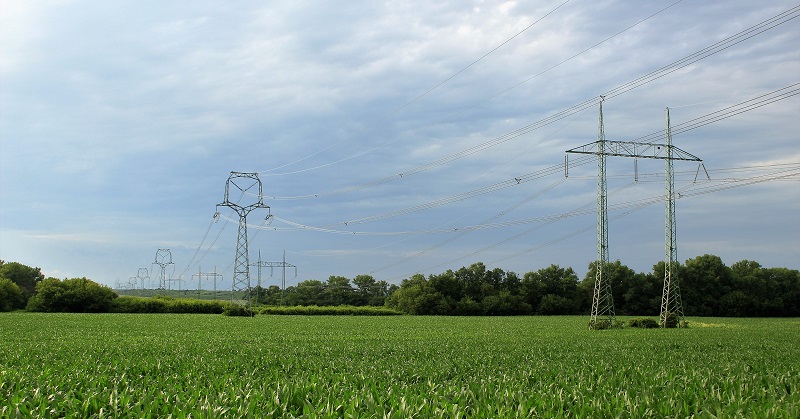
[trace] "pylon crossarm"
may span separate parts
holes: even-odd
[[[675,146],[664,144],[633,142],[613,141],[605,141],[602,153],[607,156],[613,156],[639,158],[662,159],[693,161],[701,162],[701,159]],[[569,153],[597,155],[601,154],[599,141],[587,144],[565,151]],[[671,157],[669,152],[671,147]]]

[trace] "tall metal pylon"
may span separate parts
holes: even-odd
[[[596,268],[590,321],[589,328],[594,329],[599,320],[607,320],[612,326],[615,320],[615,314],[612,290],[609,277],[605,273],[609,258],[608,219],[607,206],[607,195],[605,139],[602,104],[604,99],[601,95],[599,105],[599,122],[597,146],[597,170],[598,174],[597,185],[597,216],[596,227],[597,231]]]
[[[155,258],[154,264],[160,266],[159,283],[157,288],[162,290],[167,289],[167,284],[166,267],[172,265],[174,268],[174,264],[172,260],[171,249],[158,249],[156,253]]]
[[[666,163],[666,240],[665,283],[661,311],[662,315],[661,320],[662,327],[666,326],[665,319],[666,313],[674,313],[682,320],[683,313],[677,281],[674,274],[674,270],[677,263],[677,249],[675,237],[675,198],[673,161],[680,160],[703,162],[697,157],[672,145],[671,132],[669,126],[669,114],[667,110],[667,144],[613,141],[605,141],[602,109],[603,97],[600,97],[600,125],[598,141],[568,150],[565,153],[593,154],[597,156],[598,168],[597,261],[594,292],[589,327],[594,330],[600,320],[608,320],[613,325],[615,318],[611,285],[604,268],[608,261],[608,226],[607,205],[606,156],[614,156],[638,158],[665,159]],[[565,173],[568,173],[568,159],[566,161]]]
[[[662,298],[660,310],[660,323],[661,327],[675,326],[680,327],[685,324],[682,304],[676,270],[678,264],[677,255],[676,221],[675,214],[675,194],[672,139],[669,108],[666,108],[666,140],[667,156],[665,160],[665,170],[666,174],[665,187],[665,193],[667,200],[665,211],[665,239],[664,280]]]
[[[233,275],[231,300],[233,301],[237,292],[246,291],[247,295],[248,306],[251,306],[251,289],[249,269],[249,260],[247,230],[247,216],[251,211],[261,208],[270,209],[263,202],[263,195],[262,184],[257,173],[239,172],[231,172],[226,183],[224,201],[216,206],[226,206],[234,210],[239,217],[238,233]],[[246,193],[257,186],[256,202],[247,205],[240,205],[239,203]],[[230,191],[232,185],[242,193],[236,203],[230,199]]]

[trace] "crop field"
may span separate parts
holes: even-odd
[[[800,319],[689,318],[690,329],[629,329],[587,331],[587,317],[447,317],[263,316],[240,318],[217,315],[143,314],[43,314],[18,312],[0,315],[0,417],[382,417],[726,417],[800,417]]]

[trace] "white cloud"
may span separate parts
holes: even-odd
[[[177,263],[189,263],[221,197],[229,171],[262,171],[266,195],[295,196],[329,192],[397,175],[512,132],[675,61],[793,6],[785,1],[766,6],[749,2],[701,3],[684,1],[574,59],[563,61],[667,6],[629,1],[569,2],[471,67],[465,68],[563,2],[322,2],[308,0],[265,4],[198,2],[155,3],[7,2],[0,9],[0,81],[5,91],[0,97],[0,234],[26,239],[24,246],[3,245],[0,256],[84,276],[128,278],[162,246],[173,246]],[[276,214],[305,224],[323,226],[422,204],[562,163],[564,150],[595,140],[597,110],[591,109],[448,164],[349,193],[269,203]],[[798,33],[790,22],[605,103],[608,139],[629,140],[664,128],[664,108],[670,106],[675,125],[796,81]],[[706,243],[729,258],[745,252],[736,242],[797,249],[797,242],[771,223],[796,212],[790,197],[800,195],[796,182],[781,182],[694,197],[679,216],[683,227],[711,217],[721,204],[736,207],[735,216],[713,218],[703,236],[681,229],[681,255],[702,249]],[[798,163],[796,97],[675,137],[678,146],[704,159],[707,169]],[[396,262],[448,239],[437,234],[397,238],[263,231],[252,244],[275,258],[283,248],[292,252],[303,276],[323,279],[332,274],[354,275]],[[520,273],[556,262],[582,269],[594,256],[593,232],[557,242],[553,241],[595,221],[591,215],[573,221],[556,223],[457,263],[496,259],[552,242],[556,243],[500,264]],[[480,223],[559,179],[555,176],[438,208],[363,226],[372,231],[411,231],[443,225]],[[570,179],[502,219],[515,219],[569,211],[594,200],[594,164],[572,168]],[[499,229],[473,233],[386,270],[382,275],[401,276],[454,259],[521,233],[523,229]],[[233,258],[236,229],[212,225],[199,255],[220,235],[201,264],[227,266]],[[624,263],[646,270],[661,256],[637,248],[637,237],[619,229],[614,251]],[[729,225],[763,210],[744,198],[752,194],[776,205],[778,214],[732,236]],[[660,208],[633,215],[613,227],[656,231],[647,241],[659,241]],[[618,159],[608,164],[614,188],[628,183],[633,163]],[[662,186],[644,183],[618,195],[623,202],[657,194]],[[766,262],[798,268],[792,253],[752,251]],[[662,165],[641,162],[642,172],[661,172]],[[763,173],[766,169],[748,169],[741,176]],[[431,91],[434,86],[463,69],[460,74]],[[21,231],[40,236],[40,240],[14,233]],[[336,257],[313,257],[323,251]]]

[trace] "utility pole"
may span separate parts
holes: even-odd
[[[160,267],[159,284],[157,288],[163,290],[167,288],[166,267],[171,265],[174,266],[170,249],[158,249],[156,253],[155,258],[154,264],[159,265]]]
[[[679,318],[679,323],[684,317],[677,282],[674,277],[674,268],[677,263],[677,249],[675,237],[675,201],[673,161],[680,160],[702,162],[700,158],[672,145],[671,131],[669,125],[669,109],[667,114],[666,144],[613,141],[606,141],[604,137],[602,110],[603,97],[600,98],[600,132],[598,141],[568,150],[565,153],[572,153],[596,155],[598,159],[598,183],[597,247],[598,251],[596,280],[593,296],[592,310],[589,327],[595,329],[599,319],[608,320],[613,325],[615,320],[613,302],[609,278],[604,278],[602,264],[608,262],[608,240],[605,156],[614,156],[639,158],[662,159],[666,161],[666,185],[665,278],[661,309],[661,327],[667,327],[666,320],[667,313],[671,313]],[[568,173],[567,167],[564,173]]]
[[[262,184],[257,173],[231,172],[226,183],[224,201],[216,206],[226,206],[234,210],[239,217],[239,223],[232,287],[231,301],[233,302],[235,294],[244,290],[247,294],[248,308],[252,308],[251,293],[247,231],[247,215],[253,210],[262,208],[269,209],[263,202]],[[256,202],[244,206],[239,204],[241,200],[248,191],[257,188]],[[231,186],[242,192],[240,198],[235,202],[231,200],[230,194]]]

